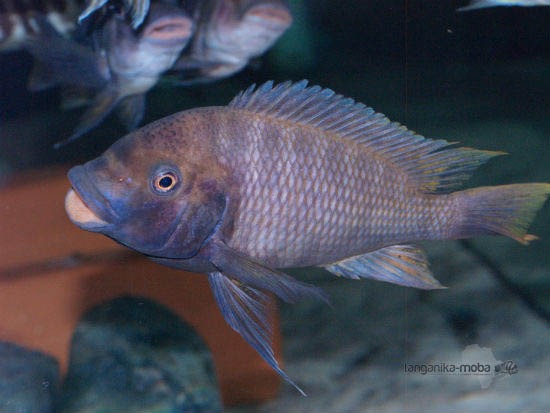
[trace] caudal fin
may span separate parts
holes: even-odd
[[[550,193],[550,184],[544,183],[534,183],[532,184],[517,184],[489,187],[483,187],[462,191],[455,193],[461,206],[462,217],[457,233],[457,238],[466,238],[478,235],[499,234],[512,238],[523,244],[527,244],[538,237],[526,233],[537,212],[542,206]]]

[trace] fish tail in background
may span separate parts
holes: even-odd
[[[457,199],[461,217],[453,238],[467,238],[480,235],[499,234],[512,238],[525,245],[538,238],[526,232],[537,212],[542,206],[550,194],[550,183],[534,183],[532,184],[515,184],[490,187],[482,187],[461,191],[453,194]]]

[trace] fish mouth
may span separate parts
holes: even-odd
[[[72,187],[67,193],[65,200],[65,208],[68,215],[72,222],[83,229],[95,232],[100,232],[113,225],[119,218],[108,201],[101,193],[89,178],[86,172],[85,166],[76,166],[69,171],[68,177]]]
[[[189,39],[192,34],[193,23],[191,19],[184,17],[166,17],[159,20],[153,24],[148,25],[143,32],[143,36],[151,40],[166,42],[167,41],[181,41]]]
[[[280,26],[289,26],[292,22],[292,16],[286,8],[276,7],[272,5],[261,5],[259,6],[254,6],[247,10],[246,15],[257,19],[261,19],[261,21],[266,22]]]

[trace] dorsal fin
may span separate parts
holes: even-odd
[[[446,192],[455,188],[467,180],[476,168],[491,158],[504,153],[464,148],[452,148],[453,143],[442,140],[432,140],[416,134],[398,123],[392,122],[382,114],[363,104],[318,86],[307,87],[307,79],[296,83],[289,81],[273,86],[273,81],[269,81],[257,88],[253,85],[246,90],[241,92],[230,102],[229,107],[244,110],[317,128],[364,146],[406,172],[419,189],[426,192]]]

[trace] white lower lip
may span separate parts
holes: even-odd
[[[91,228],[103,226],[107,225],[108,223],[100,218],[89,208],[85,204],[75,191],[71,188],[68,192],[65,199],[65,208],[68,215],[72,222],[79,225]]]

